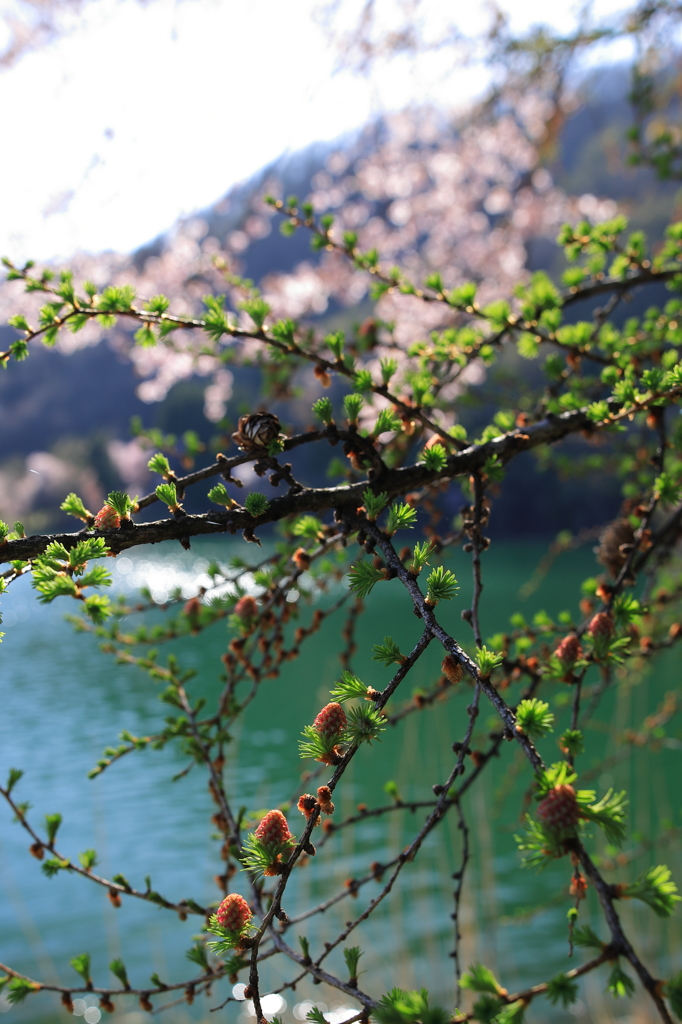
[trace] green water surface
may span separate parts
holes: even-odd
[[[190,896],[203,904],[220,898],[213,878],[222,868],[209,817],[214,812],[200,768],[175,783],[170,780],[187,764],[176,748],[132,754],[92,781],[85,775],[122,728],[141,736],[157,730],[165,712],[155,683],[139,670],[114,663],[90,636],[77,636],[62,618],[65,602],[39,607],[26,581],[20,579],[3,605],[6,634],[1,650],[0,775],[12,765],[25,770],[17,798],[31,801],[34,822],[57,810],[65,815],[58,846],[71,857],[91,846],[98,851],[101,874],[123,873],[138,889],[150,873],[154,888],[175,901]],[[168,982],[198,973],[184,958],[200,919],[182,922],[168,912],[129,898],[115,911],[102,889],[76,877],[44,878],[38,862],[27,854],[28,837],[0,806],[0,960],[45,981],[78,984],[68,959],[87,950],[92,954],[94,984],[113,983],[106,964],[122,955],[132,984],[142,986],[153,969]],[[521,869],[514,839],[531,774],[516,745],[506,743],[464,802],[472,846],[461,916],[463,963],[482,958],[510,990],[541,981],[582,961],[583,951],[567,959],[566,920],[570,866],[563,860],[539,876]],[[435,1000],[452,1009],[453,873],[459,866],[461,835],[454,812],[426,841],[417,860],[404,869],[391,896],[348,942],[364,948],[362,984],[376,996],[392,986],[428,988]],[[304,644],[299,660],[285,664],[280,678],[266,682],[233,737],[227,775],[235,806],[269,809],[301,791],[297,738],[325,702],[338,673],[343,609]],[[655,753],[645,749],[622,761],[621,733],[654,711],[667,691],[679,689],[679,657],[672,652],[642,679],[619,681],[605,697],[588,735],[589,752],[578,763],[600,794],[611,785],[628,790],[632,800],[631,827],[644,837],[657,838],[681,823],[679,731],[673,718]],[[359,752],[337,791],[335,821],[351,814],[361,800],[371,808],[389,802],[383,786],[393,779],[404,800],[433,799],[431,785],[445,780],[453,764],[452,743],[463,735],[471,688],[462,682],[445,702],[407,716],[376,745]],[[486,554],[482,616],[484,636],[508,627],[509,614],[518,607],[530,618],[536,610],[577,612],[581,580],[596,570],[589,550],[563,556],[530,600],[519,602],[518,593],[544,552],[540,544],[505,544]],[[346,880],[367,873],[370,862],[393,858],[420,828],[425,812],[397,811],[341,831],[293,878],[284,905],[291,918],[343,888]],[[420,627],[397,580],[375,588],[357,630],[353,668],[365,682],[383,689],[391,672],[371,660],[371,646],[389,633],[407,652],[419,638]],[[151,575],[158,593],[194,576],[211,556],[224,559],[244,545],[210,540],[187,553],[161,548],[129,558],[116,578],[121,589]],[[571,1013],[538,1000],[528,1012],[528,1022],[647,1020],[650,1009],[639,998],[617,1004],[604,991],[604,975],[588,978]],[[622,916],[642,955],[661,974],[682,968],[681,913],[660,923],[646,907],[627,905]],[[169,645],[185,666],[198,670],[190,691],[214,699],[221,689],[220,657],[230,636],[224,621],[205,633]],[[315,951],[367,905],[380,888],[372,881],[359,893],[289,931],[288,938],[305,933]],[[161,1018],[173,1024],[195,1021],[252,1021],[237,1003],[209,1013],[231,990],[224,980],[210,998],[172,1008]],[[461,552],[450,563],[463,585],[458,599],[437,609],[442,625],[469,644],[471,631],[459,616],[470,595],[470,564]],[[29,1024],[67,1019],[54,996],[44,993],[15,1008],[0,1002],[8,1021]],[[396,694],[396,708],[437,681],[442,653],[434,643]],[[610,881],[628,880],[651,863],[667,862],[682,881],[679,845],[665,841],[627,866],[606,873]],[[285,1023],[295,1022],[294,1007],[306,999],[338,1006],[342,998],[307,981],[286,995]],[[264,966],[264,992],[293,976],[287,961],[278,956]],[[482,750],[498,719],[484,702],[473,745]],[[139,1024],[148,1018],[132,999],[119,1001],[114,1021]],[[607,937],[592,897],[581,917]],[[546,761],[560,758],[554,735],[539,743]],[[329,970],[346,976],[340,949],[328,959]],[[559,713],[560,684],[544,695]],[[293,830],[300,829],[302,820],[294,809],[289,818]],[[593,850],[609,857],[601,839],[594,839]],[[311,609],[303,607],[299,623],[307,623]],[[508,700],[518,699],[519,687],[510,688]],[[341,591],[320,598],[327,606]]]

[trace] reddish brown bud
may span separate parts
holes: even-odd
[[[305,816],[306,820],[309,819],[317,803],[316,798],[311,794],[304,794],[299,798],[297,806],[299,811]],[[319,817],[316,823],[319,825]]]
[[[29,847],[29,851],[33,857],[37,859],[42,860],[44,856],[44,850],[42,844],[39,842],[35,842]]]
[[[355,878],[351,878],[344,881],[344,886],[348,889],[350,894],[353,898],[357,898],[359,887],[359,883]]]
[[[195,619],[200,614],[202,606],[199,598],[195,596],[195,597],[189,599],[184,605],[183,612],[188,618]]]
[[[139,999],[139,1003],[142,1009],[148,1012],[153,1012],[153,1005],[150,1000],[147,994],[142,994]]]
[[[675,639],[679,638],[682,634],[682,624],[678,623],[673,623],[669,628],[669,635],[671,639]]]
[[[105,995],[100,995],[99,1000],[99,1007],[107,1013],[111,1013],[115,1012],[115,1004],[111,1000],[109,996]]]
[[[72,1001],[71,994],[67,992],[63,992],[61,995],[61,1004],[72,1013],[73,1005]]]
[[[579,808],[573,787],[569,785],[562,785],[552,788],[537,806],[536,815],[548,830],[556,832],[573,831],[579,818]]]
[[[455,684],[459,682],[463,676],[463,669],[460,663],[453,656],[448,654],[443,660],[441,664],[441,670],[444,676],[448,679],[450,683]]]
[[[573,876],[570,887],[569,894],[579,900],[583,899],[586,897],[588,885],[587,881],[581,873]]]
[[[332,381],[330,374],[323,366],[316,365],[313,371],[315,376],[320,382],[324,388],[329,388]]]
[[[108,896],[109,900],[113,907],[120,908],[121,904],[121,897],[119,892],[114,889],[110,888],[108,891]]]
[[[330,788],[326,785],[318,788],[317,793],[317,799],[320,805],[320,808],[323,813],[329,815],[333,814],[334,810],[334,805],[331,799],[332,794]]]
[[[310,565],[311,561],[310,556],[301,546],[293,553],[292,560],[298,569],[302,571],[306,570]]]

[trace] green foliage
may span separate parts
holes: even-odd
[[[41,870],[48,878],[52,878],[61,870],[69,869],[69,861],[56,858],[50,858],[43,861],[41,865]]]
[[[376,494],[368,487],[363,493],[363,501],[365,510],[367,517],[370,521],[375,521],[381,512],[386,506],[388,499],[387,493],[383,492]]]
[[[385,570],[381,569],[375,569],[371,563],[363,560],[354,564],[347,574],[351,591],[361,598],[367,597],[371,592],[374,586],[381,580],[386,579]]]
[[[262,331],[267,317],[271,310],[271,308],[266,301],[259,297],[241,303],[239,308],[243,310],[249,315],[256,327],[257,331]]]
[[[171,472],[170,464],[166,456],[161,453],[157,453],[148,460],[148,467],[151,471],[159,474],[165,477],[169,476]]]
[[[392,664],[401,664],[407,659],[402,655],[398,646],[391,636],[385,636],[382,644],[377,644],[372,647],[372,658],[388,666]]]
[[[269,503],[265,495],[258,492],[251,492],[246,496],[245,505],[246,510],[252,517],[256,518],[261,516],[268,510]]]
[[[74,957],[69,961],[70,965],[83,979],[87,986],[91,983],[90,974],[91,959],[90,954],[84,953]]]
[[[345,342],[345,336],[343,331],[338,331],[327,335],[324,340],[334,356],[336,360],[341,360],[343,353]]]
[[[392,408],[381,409],[378,415],[372,433],[375,438],[386,432],[399,432],[401,429],[401,421],[396,415]]]
[[[670,869],[663,864],[650,868],[638,877],[636,881],[619,889],[620,897],[637,899],[647,904],[659,918],[666,918],[671,916],[675,909],[675,904],[681,901],[676,884],[672,881]]]
[[[293,838],[281,843],[264,843],[252,833],[248,833],[244,842],[241,860],[244,869],[249,871],[254,877],[258,877],[277,868],[280,862],[287,859],[286,855],[294,848],[296,842]]]
[[[10,1005],[15,1005],[21,1002],[32,992],[36,991],[39,987],[32,982],[21,978],[12,978],[8,983],[6,987],[6,993],[7,999]]]
[[[312,515],[304,515],[295,523],[292,529],[293,535],[309,539],[316,540],[320,539],[323,535],[322,531],[323,529],[321,521],[316,517]]]
[[[501,1000],[489,993],[483,993],[475,1002],[472,1009],[473,1019],[479,1022],[479,1024],[497,1024],[498,1015],[504,1004]]]
[[[236,502],[230,497],[224,484],[220,483],[211,488],[207,496],[211,502],[231,508],[235,506]]]
[[[218,922],[215,914],[210,917],[208,931],[219,937],[214,941],[210,941],[206,943],[207,948],[217,956],[222,956],[235,948],[239,948],[244,938],[248,936],[253,929],[251,925],[247,924],[244,928],[239,931],[231,931],[222,927]]]
[[[584,752],[584,739],[581,730],[566,729],[559,740],[559,745],[562,750],[570,754],[574,757]]]
[[[58,813],[45,815],[45,822],[47,835],[49,844],[52,845],[56,838],[57,833],[62,821],[62,815]]]
[[[486,678],[491,674],[494,669],[502,663],[504,659],[504,655],[487,649],[488,648],[484,645],[476,651],[474,657],[480,673],[482,677]]]
[[[314,1006],[306,1013],[306,1019],[314,1024],[327,1024],[326,1019],[322,1011]]]
[[[382,713],[369,703],[358,706],[350,707],[347,711],[348,725],[345,735],[345,739],[352,744],[371,743],[386,729],[386,721]]]
[[[576,982],[562,973],[556,976],[548,982],[547,991],[547,997],[553,1005],[560,1003],[565,1008],[576,1002],[578,995],[578,986]]]
[[[526,1002],[523,1000],[518,1000],[505,1006],[498,1014],[496,1020],[496,1024],[522,1024],[525,1018]]]
[[[166,483],[157,486],[155,490],[157,497],[169,507],[169,509],[173,510],[179,507],[177,495],[177,491],[175,483]]]
[[[353,393],[345,396],[343,401],[346,416],[350,424],[357,424],[358,417],[364,403],[364,398],[359,394]]]
[[[413,528],[417,517],[417,511],[405,502],[398,504],[394,504],[390,507],[385,531],[390,537],[400,529]]]
[[[549,705],[536,698],[522,700],[516,709],[517,723],[531,738],[540,738],[552,731],[555,716],[549,710]]]
[[[97,855],[95,850],[91,849],[87,849],[79,854],[78,857],[80,863],[84,870],[88,872],[97,864]]]
[[[460,987],[466,989],[479,993],[490,993],[498,996],[502,990],[493,973],[489,968],[480,963],[472,963],[467,972],[463,974],[460,980]]]
[[[427,593],[426,598],[429,603],[435,604],[443,600],[451,600],[456,594],[459,588],[455,575],[448,569],[441,565],[434,568],[427,579]]]
[[[114,975],[125,989],[131,988],[129,982],[125,965],[121,958],[115,958],[109,965],[109,969]]]
[[[334,736],[322,735],[311,725],[305,725],[302,733],[303,739],[299,741],[299,756],[303,759],[310,758],[325,763],[335,763],[336,749],[345,739],[345,733],[340,733]]]
[[[381,1024],[434,1024],[447,1024],[450,1018],[450,1014],[438,1006],[430,1007],[428,993],[424,988],[419,991],[406,991],[394,988],[382,997],[373,1014]]]
[[[682,1020],[682,970],[665,982],[664,988],[665,994],[674,1012],[679,1019]]]
[[[358,946],[344,948],[343,952],[344,958],[351,982],[357,983],[359,961],[364,952]]]
[[[70,492],[61,504],[60,509],[66,513],[75,517],[82,521],[87,523],[90,515],[87,510],[81,498],[73,492]]]
[[[382,381],[385,385],[389,384],[391,379],[398,369],[398,363],[395,358],[387,357],[381,357],[380,362]]]
[[[357,391],[364,393],[372,390],[374,386],[372,376],[370,371],[365,369],[359,369],[356,373],[353,379],[353,384]],[[380,432],[375,429],[375,435]],[[386,427],[383,429],[391,429]]]
[[[628,801],[624,792],[616,793],[610,788],[603,798],[597,803],[581,807],[581,815],[586,818],[596,823],[602,828],[609,843],[620,846],[625,838],[625,813]]]
[[[8,774],[7,782],[5,788],[10,795],[15,786],[22,777],[24,773],[21,769],[10,768]]]
[[[422,570],[428,563],[428,559],[433,552],[435,546],[433,540],[429,540],[421,542],[417,542],[414,547],[412,559],[409,565],[409,571],[415,575],[419,575]]]
[[[312,408],[313,413],[327,425],[329,425],[333,420],[333,409],[331,400],[326,396],[319,398],[313,405]]]
[[[419,457],[424,464],[427,470],[431,472],[439,472],[444,469],[447,463],[447,453],[445,448],[442,444],[436,443],[431,446],[422,450]]]
[[[634,982],[631,978],[621,967],[619,962],[617,962],[610,973],[607,983],[607,990],[614,998],[625,997],[630,997],[634,994],[635,988]]]
[[[359,679],[348,670],[344,670],[341,674],[341,679],[330,692],[331,699],[339,703],[358,698],[365,698],[367,695],[367,686]]]

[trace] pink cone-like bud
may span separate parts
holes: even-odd
[[[262,819],[255,832],[256,838],[266,845],[278,845],[293,839],[285,817],[281,811],[275,809],[268,812]]]
[[[338,736],[344,731],[347,726],[347,719],[342,706],[336,702],[331,702],[324,707],[315,718],[313,725],[314,729],[321,735],[327,738]]]
[[[609,637],[613,634],[614,628],[614,624],[610,613],[601,611],[594,615],[588,628],[588,633],[594,637]]]
[[[258,605],[256,601],[252,596],[246,595],[238,600],[234,608],[234,614],[244,621],[248,621],[256,617],[258,613]]]
[[[582,657],[583,653],[577,636],[571,634],[563,639],[558,645],[554,653],[564,668],[570,668]]]
[[[558,832],[573,831],[579,818],[579,807],[573,787],[569,785],[559,785],[549,791],[545,797],[540,801],[536,810],[536,815],[548,830]]]
[[[106,504],[96,515],[94,521],[94,526],[98,529],[108,529],[119,528],[121,520],[119,515],[114,508]]]
[[[252,916],[252,913],[246,900],[240,895],[235,893],[231,893],[222,901],[216,912],[216,916],[219,924],[226,929],[230,931],[239,932],[248,924]]]

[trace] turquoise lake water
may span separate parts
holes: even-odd
[[[3,603],[5,638],[0,649],[0,776],[12,765],[26,772],[15,793],[32,804],[31,819],[39,824],[45,814],[60,810],[64,817],[58,847],[70,856],[95,847],[102,875],[121,872],[138,888],[149,873],[156,889],[171,899],[191,897],[204,904],[220,897],[213,878],[222,868],[209,819],[214,810],[198,768],[177,783],[170,780],[188,763],[176,747],[132,754],[92,781],[85,776],[123,728],[141,736],[157,731],[165,713],[156,684],[137,669],[115,664],[90,636],[77,635],[63,619],[66,601],[39,607],[26,580],[19,580]],[[133,985],[143,986],[153,970],[168,982],[198,973],[184,958],[200,919],[180,922],[174,914],[129,898],[114,910],[102,889],[78,877],[45,878],[6,806],[0,806],[0,960],[32,976],[69,985],[78,983],[68,959],[87,950],[92,954],[94,984],[112,983],[106,964],[122,955]],[[467,798],[465,809],[472,836],[472,856],[462,914],[463,963],[483,958],[510,990],[541,981],[582,961],[583,953],[567,961],[566,919],[569,866],[561,861],[540,876],[521,870],[513,836],[531,773],[513,745],[507,743]],[[349,940],[364,947],[364,985],[377,996],[393,985],[429,988],[434,1000],[452,1008],[452,880],[461,841],[455,813],[430,836],[416,861],[404,869],[392,898]],[[301,658],[285,665],[279,679],[266,682],[235,735],[227,775],[236,807],[271,808],[301,789],[297,742],[302,726],[312,720],[339,674],[338,637],[345,614],[342,610],[303,646]],[[644,836],[659,836],[670,825],[681,826],[680,731],[674,718],[659,749],[618,763],[618,735],[656,708],[667,691],[679,688],[680,657],[672,652],[641,680],[620,683],[606,696],[588,736],[590,753],[578,762],[600,794],[611,785],[628,790],[633,801],[632,825]],[[407,717],[376,746],[359,752],[337,792],[335,821],[352,812],[360,800],[373,807],[387,802],[384,781],[394,779],[404,799],[431,799],[431,785],[446,778],[452,765],[451,743],[463,734],[470,691],[463,683],[446,702]],[[545,549],[537,544],[496,545],[486,557],[482,614],[484,636],[506,627],[511,610],[577,613],[580,580],[596,571],[590,550],[562,556],[537,592],[524,603],[516,598]],[[418,830],[424,816],[400,811],[340,832],[291,883],[284,906],[291,917],[341,888],[347,878],[366,873],[371,862],[394,856]],[[359,627],[353,667],[365,682],[382,689],[391,673],[371,660],[371,646],[389,632],[406,652],[419,639],[420,627],[397,580],[374,589]],[[116,587],[123,590],[147,581],[158,600],[176,583],[189,588],[210,557],[225,558],[246,545],[211,540],[187,553],[171,548],[148,549],[117,561]],[[603,994],[604,974],[588,978],[571,1013],[538,1000],[528,1013],[528,1022],[647,1021],[651,1012],[640,998],[618,1002]],[[682,912],[661,924],[646,907],[627,904],[623,918],[642,956],[662,974],[682,968]],[[189,689],[213,699],[220,690],[220,656],[229,637],[224,620],[200,636],[167,646],[199,673]],[[379,887],[371,882],[360,893],[288,933],[308,935],[314,950],[366,906]],[[224,980],[211,998],[170,1009],[160,1018],[171,1023],[252,1020],[237,1003],[213,1015],[208,1011],[230,993]],[[41,993],[15,1008],[0,1000],[0,1020],[30,1024],[68,1019],[56,996]],[[470,592],[470,564],[461,552],[450,562],[462,584],[461,597],[438,610],[443,625],[468,643],[471,633],[459,614]],[[343,1019],[342,997],[306,982],[285,994],[284,1022],[294,1024],[305,1000],[325,1003]],[[680,845],[666,845],[607,875],[610,881],[629,879],[652,862],[666,862],[682,883]],[[405,702],[416,687],[430,688],[438,678],[441,655],[434,643],[403,685]],[[264,992],[283,983],[292,973],[280,957],[264,965]],[[137,1024],[149,1019],[132,1000],[119,1000],[113,1021]],[[498,721],[489,706],[484,705],[477,726],[478,747]],[[591,899],[581,918],[606,935]],[[555,737],[539,744],[547,761],[559,759]],[[345,973],[340,949],[330,957],[330,970]],[[617,762],[601,765],[601,758],[613,755]],[[95,1021],[94,1005],[82,1019]],[[294,810],[291,828],[301,827]]]

